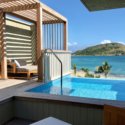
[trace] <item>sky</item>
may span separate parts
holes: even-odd
[[[64,16],[68,19],[68,50],[74,52],[81,49],[84,49],[90,46],[95,46],[95,45],[108,43],[117,42],[124,44],[125,44],[125,8],[108,10],[100,11],[89,12],[86,7],[82,4],[80,0],[39,0],[43,3],[50,7]]]

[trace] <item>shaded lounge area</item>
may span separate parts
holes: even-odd
[[[16,74],[19,73],[23,73],[27,74],[27,79],[30,79],[30,74],[33,73],[38,73],[38,81],[43,81],[43,57],[42,50],[49,48],[56,51],[57,52],[67,51],[67,19],[60,14],[50,8],[39,1],[37,0],[9,0],[3,1],[5,0],[1,0],[0,3],[0,27],[1,45],[0,49],[1,53],[0,52],[1,57],[0,61],[1,67],[1,78],[2,80],[6,80],[8,78],[7,73],[11,72]],[[6,20],[6,15],[8,15],[27,21],[32,23],[31,29],[32,33],[27,28],[24,32],[28,34],[29,31],[31,37],[27,37],[27,41],[30,38],[31,44],[27,42],[27,44],[25,43],[24,38],[26,38],[26,37],[18,32],[17,28],[21,28],[20,29],[24,30],[24,26],[22,27],[17,25],[17,27],[15,25],[13,26],[7,24],[9,24]],[[18,58],[18,54],[16,54],[17,50],[16,46],[17,41],[18,42],[18,46],[19,48],[18,52],[21,51],[19,54],[21,58],[19,59],[22,60],[27,60],[26,64],[30,65],[34,64],[34,61],[37,68],[33,69],[32,68],[28,69],[25,66],[24,72],[20,71],[17,70],[20,68],[13,69],[13,71],[7,71],[7,59],[16,59]],[[25,52],[28,55],[30,55],[31,61],[26,57],[22,58],[24,52],[24,48],[28,47],[32,46],[30,47],[35,51],[28,49]],[[8,39],[12,36],[16,38],[16,37],[21,38],[16,41],[14,40],[16,39]],[[17,31],[14,36],[13,32],[14,30]],[[14,45],[16,49],[12,51]],[[18,22],[14,21],[12,21],[16,24]],[[26,66],[29,67],[31,66]],[[15,77],[10,77],[13,78]]]

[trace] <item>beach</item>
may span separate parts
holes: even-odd
[[[74,77],[85,77],[86,73],[80,70],[76,72],[76,76],[74,76],[74,73],[72,69],[71,72],[71,76]],[[125,77],[118,77],[117,75],[117,77],[109,74],[107,77],[107,79],[125,79]],[[100,78],[105,78],[104,74],[95,74],[95,73],[91,71],[88,73],[94,74],[92,75],[96,76],[100,75]]]
[[[93,72],[98,70],[94,68],[97,66],[101,66],[103,63],[104,62],[108,62],[109,67],[110,65],[112,66],[111,70],[108,75],[107,78],[116,79],[125,79],[125,56],[72,56],[71,59],[72,59],[71,61],[71,68],[73,71],[73,67],[72,65],[75,64],[76,64],[77,74],[76,73],[77,78],[79,76],[84,77],[86,73],[82,71],[81,72],[81,68],[88,69],[90,74],[92,74],[96,76],[100,75],[101,78],[105,78],[105,77],[104,73],[98,74],[96,74]],[[73,77],[73,74],[72,75]]]

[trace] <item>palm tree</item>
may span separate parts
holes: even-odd
[[[108,62],[104,62],[102,66],[99,66],[95,67],[98,71],[96,72],[100,73],[104,72],[105,74],[105,78],[107,78],[107,74],[111,71],[112,66],[110,66],[112,65],[108,66]]]
[[[76,76],[76,64],[73,64],[72,66],[74,71],[74,75]]]

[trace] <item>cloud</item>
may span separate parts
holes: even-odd
[[[77,50],[81,50],[86,48],[89,47],[85,45],[81,45],[77,44],[79,45],[69,46],[68,45],[68,50],[71,51],[72,51],[72,53],[76,52]]]
[[[110,40],[103,40],[103,41],[101,41],[101,44],[107,44],[107,43],[112,43]],[[115,42],[115,43],[119,43],[125,45],[125,43],[124,42],[121,42],[119,41],[119,42]],[[114,42],[113,43],[114,43]]]
[[[72,44],[70,43],[68,43],[68,46],[72,46]]]
[[[104,40],[100,42],[102,43],[100,44],[104,44],[111,43],[111,41],[109,40]]]
[[[118,42],[116,43],[120,43],[124,45],[125,45],[125,43],[123,42]]]
[[[68,43],[68,46],[73,46],[77,45],[77,42],[73,42],[75,43]]]
[[[71,45],[77,45],[77,43],[75,42]]]

